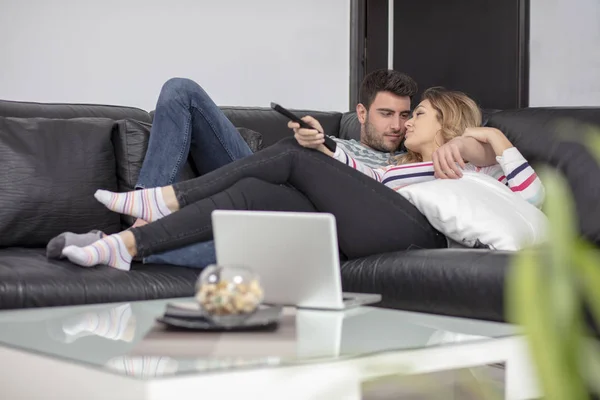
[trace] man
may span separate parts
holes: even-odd
[[[252,150],[237,130],[203,89],[196,83],[188,79],[174,78],[164,84],[158,99],[147,152],[137,183],[135,188],[147,188],[168,186],[177,180],[189,155],[192,159],[200,174],[205,174],[242,157],[252,154]],[[399,148],[405,132],[405,123],[410,117],[411,101],[417,90],[417,83],[405,74],[391,70],[377,70],[367,75],[361,85],[359,104],[356,109],[358,120],[361,126],[360,141],[334,138],[338,145],[358,160],[374,168],[380,167],[395,163],[395,157],[401,154]],[[476,140],[458,138],[443,146],[437,151],[434,160],[437,178],[447,178],[443,171],[455,170],[460,177],[460,169],[455,165],[461,154],[468,154],[471,162],[481,166],[495,164],[495,155]],[[216,262],[213,241],[193,245],[145,258],[143,263],[161,263],[200,268]],[[85,246],[102,238],[103,232],[94,231],[86,234],[63,233],[50,241],[47,247],[48,258],[61,258],[62,249],[67,245]],[[135,225],[143,225],[145,221],[138,220]]]

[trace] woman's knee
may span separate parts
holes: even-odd
[[[228,190],[228,196],[236,207],[244,208],[250,210],[290,211],[305,212],[310,212],[316,210],[311,201],[303,194],[296,189],[290,186],[271,183],[254,177],[249,177],[240,180]]]

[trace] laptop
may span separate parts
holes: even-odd
[[[212,214],[212,221],[217,264],[247,266],[258,274],[264,290],[264,303],[294,306],[300,308],[332,310],[342,310],[362,305],[376,303],[381,300],[381,295],[342,292],[340,266],[335,218],[332,214],[318,213],[222,210],[215,210]]]

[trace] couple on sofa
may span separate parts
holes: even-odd
[[[215,261],[210,212],[217,209],[258,210],[332,213],[336,217],[340,252],[349,259],[412,248],[441,248],[449,246],[446,237],[434,228],[418,209],[395,191],[407,185],[439,179],[459,179],[465,170],[489,175],[510,187],[516,195],[540,207],[543,196],[543,186],[533,170],[519,152],[499,130],[481,127],[481,113],[475,102],[463,93],[436,88],[426,90],[419,104],[411,114],[411,101],[417,90],[416,82],[406,75],[393,70],[377,70],[366,76],[361,86],[357,116],[361,126],[360,142],[335,138],[335,152],[323,146],[325,133],[318,121],[309,116],[303,118],[313,129],[303,129],[295,122],[288,123],[295,135],[254,154],[236,129],[199,85],[187,79],[171,79],[164,85],[158,100],[148,148],[135,191],[119,194],[98,189],[94,197],[111,210],[138,218],[133,228],[107,237],[101,231],[78,235],[71,233],[62,234],[48,244],[48,257],[65,258],[81,266],[106,265],[128,271],[133,258],[140,259],[147,263],[164,263],[193,267],[203,267]],[[188,181],[176,182],[189,154],[202,176]],[[398,150],[403,139],[407,151]]]

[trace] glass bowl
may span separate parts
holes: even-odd
[[[248,268],[241,266],[229,266],[209,265],[203,271],[198,278],[196,286],[196,298],[206,318],[215,324],[225,326],[234,326],[240,324],[257,310],[263,299],[263,292],[258,275]]]

